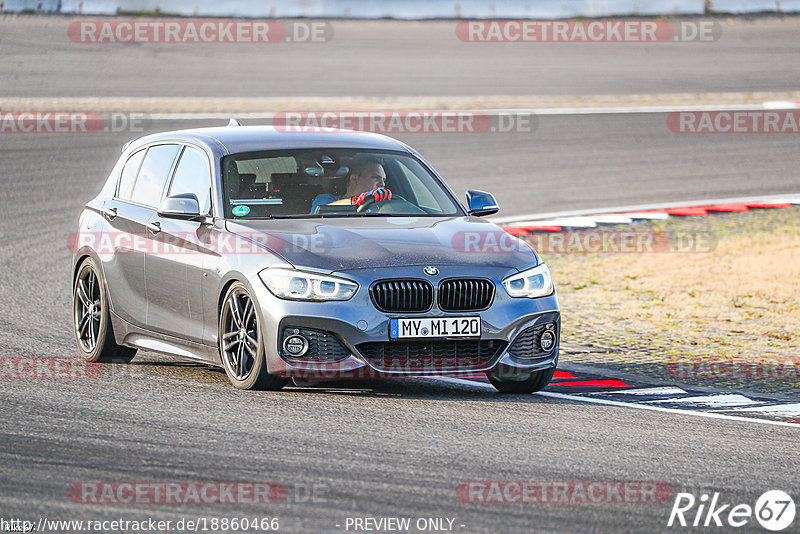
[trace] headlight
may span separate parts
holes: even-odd
[[[268,289],[276,296],[284,299],[310,301],[348,300],[353,296],[359,287],[357,283],[337,277],[316,274],[281,268],[269,268],[260,272],[259,276]]]
[[[552,294],[554,290],[553,282],[549,270],[546,265],[542,264],[539,266],[529,269],[505,279],[503,285],[508,293],[512,297],[521,297],[534,298],[548,296]]]

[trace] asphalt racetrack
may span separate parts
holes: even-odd
[[[105,20],[101,17],[67,18],[8,17],[0,18],[1,46],[5,60],[0,65],[0,96],[154,96],[358,96],[375,97],[425,95],[581,95],[764,91],[796,91],[799,17],[739,19],[719,19],[719,39],[708,42],[603,43],[464,43],[456,35],[457,21],[331,21],[332,37],[327,42],[305,43],[168,45],[131,43],[109,45],[71,42],[66,33],[73,20]]]
[[[673,500],[654,503],[479,503],[459,498],[458,485],[471,481],[651,481],[697,496],[719,492],[722,503],[753,505],[765,490],[797,491],[798,428],[575,402],[536,395],[501,396],[477,386],[418,379],[287,388],[279,392],[240,392],[231,387],[221,370],[143,352],[129,366],[106,365],[101,375],[81,380],[3,380],[0,389],[0,516],[31,521],[117,519],[278,518],[284,532],[353,532],[353,518],[450,518],[455,532],[666,532]],[[539,66],[527,70],[513,47],[500,48],[508,59],[495,74],[508,82],[476,75],[474,84],[455,84],[460,70],[450,58],[461,50],[447,41],[429,61],[417,39],[400,54],[397,35],[427,31],[424,22],[387,35],[396,41],[380,43],[382,22],[355,26],[367,48],[346,43],[334,62],[377,62],[379,75],[348,78],[334,68],[318,79],[326,48],[292,50],[289,58],[273,58],[275,71],[286,67],[286,85],[249,65],[253,54],[220,50],[209,58],[198,49],[123,49],[114,60],[131,60],[129,77],[112,76],[111,59],[75,55],[71,65],[61,60],[80,52],[52,45],[68,21],[5,18],[0,46],[0,93],[5,96],[248,95],[255,86],[264,94],[376,95],[494,93],[609,93],[797,89],[796,22],[758,21],[730,28],[731,40],[707,45],[708,56],[678,53],[652,65],[645,57],[663,51],[632,49],[606,61],[618,75],[578,76],[583,64],[591,72],[604,53],[556,47],[553,57],[524,56]],[[796,135],[688,135],[669,132],[664,113],[540,117],[533,132],[397,136],[419,150],[460,195],[471,187],[495,192],[504,215],[711,198],[796,193],[798,186]],[[76,358],[78,354],[71,328],[70,256],[66,243],[84,203],[97,193],[130,132],[78,135],[0,135],[2,270],[0,278],[0,357]],[[69,490],[90,481],[112,482],[273,481],[287,488],[285,501],[266,505],[228,504],[84,504]],[[150,131],[212,125],[215,121],[153,121]],[[219,65],[230,53],[235,65],[222,75],[195,70],[207,61]],[[412,79],[386,73],[394,60],[408,70],[425,67]],[[480,47],[472,72],[499,56]],[[577,66],[564,74],[551,67],[574,57]],[[754,518],[741,531],[760,531]],[[162,69],[144,75],[149,64]],[[770,33],[758,29],[775,23]]]

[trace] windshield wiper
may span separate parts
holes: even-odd
[[[323,215],[315,214],[277,214],[273,215],[269,215],[264,218],[271,219],[289,219],[312,218],[321,218]]]

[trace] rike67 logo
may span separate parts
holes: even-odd
[[[720,527],[737,528],[752,524],[753,517],[765,529],[775,532],[786,530],[793,523],[796,513],[795,501],[786,492],[779,490],[771,490],[764,493],[756,500],[755,505],[726,503],[720,499],[720,494],[716,491],[711,497],[704,493],[698,499],[691,493],[677,493],[669,518],[667,527]]]

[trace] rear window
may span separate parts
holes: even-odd
[[[172,144],[168,145],[157,145],[149,148],[139,171],[131,198],[131,201],[148,206],[155,207],[161,202],[166,182],[179,149],[179,145]]]
[[[122,172],[118,188],[117,197],[126,200],[130,200],[138,172],[146,152],[146,150],[141,150],[131,156],[130,156],[125,165]]]

